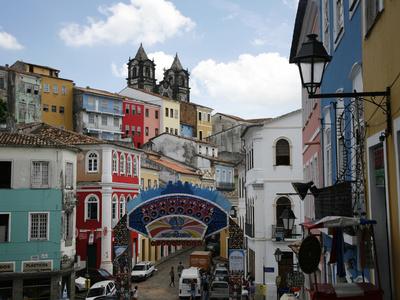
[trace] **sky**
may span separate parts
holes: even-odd
[[[39,1],[13,0],[2,6],[0,13],[0,65],[11,64],[18,60],[60,69],[60,77],[72,79],[77,86],[88,86],[117,93],[126,86],[126,67],[129,57],[134,57],[141,42],[148,56],[156,62],[156,78],[162,81],[163,69],[169,69],[176,52],[184,68],[190,70],[191,102],[211,107],[214,111],[247,118],[274,117],[301,107],[300,80],[296,66],[288,64],[288,60],[298,0],[121,0],[117,1],[101,0],[43,0]]]

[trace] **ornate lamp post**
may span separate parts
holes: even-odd
[[[285,208],[280,216],[283,222],[284,228],[287,232],[292,232],[296,218],[296,217],[291,208]]]

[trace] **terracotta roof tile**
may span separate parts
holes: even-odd
[[[20,133],[0,132],[0,146],[10,146],[33,147],[40,147],[63,148],[74,148],[76,151],[79,148],[70,146],[59,141],[51,138],[36,135],[32,134]]]
[[[152,161],[161,165],[165,167],[173,170],[179,173],[191,175],[198,175],[194,169],[179,163],[171,161],[164,157],[163,156],[148,154],[148,158]]]

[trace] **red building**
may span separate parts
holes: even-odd
[[[35,129],[35,133],[39,133],[65,144],[74,145],[81,149],[77,157],[77,192],[76,197],[77,201],[76,210],[76,253],[80,258],[82,268],[87,265],[91,268],[103,268],[112,273],[113,248],[113,229],[120,219],[126,212],[126,203],[138,194],[140,173],[140,152],[131,146],[126,146],[65,130],[44,125]],[[137,251],[137,234],[132,232],[133,247],[132,252],[135,259]]]
[[[159,134],[160,120],[160,106],[155,104],[148,103],[133,99],[129,98],[125,98],[123,102],[123,110],[124,114],[122,122],[123,136],[125,138],[131,138],[133,143],[136,148],[139,148],[151,138]]]

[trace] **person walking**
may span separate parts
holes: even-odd
[[[169,285],[171,288],[171,286],[175,287],[174,278],[175,274],[174,273],[174,267],[172,266],[170,271],[169,273],[170,277],[170,281]]]
[[[190,296],[191,294],[190,300],[195,300],[196,298],[196,283],[195,279],[192,279],[190,285]]]
[[[180,278],[183,270],[184,268],[184,267],[181,261],[180,261],[177,268],[178,278]]]
[[[131,300],[137,300],[138,298],[138,285],[137,287],[136,285],[131,293]]]
[[[254,281],[251,281],[250,285],[249,286],[249,298],[250,300],[254,300],[256,287],[255,286]]]
[[[209,282],[208,277],[209,276],[205,275],[203,281],[202,280],[203,295],[203,297],[204,295],[203,300],[208,300],[209,298]]]

